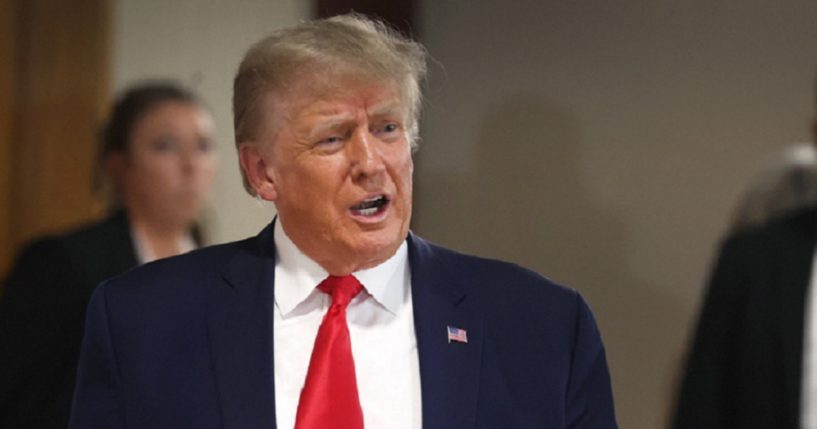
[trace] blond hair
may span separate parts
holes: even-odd
[[[385,24],[358,14],[348,14],[330,18],[305,22],[295,26],[278,30],[253,45],[244,56],[234,80],[233,95],[233,108],[235,139],[236,145],[260,139],[258,133],[262,130],[263,104],[266,95],[277,90],[282,90],[304,76],[320,76],[323,70],[344,70],[355,75],[380,81],[392,81],[397,83],[405,102],[408,114],[407,130],[412,147],[416,145],[418,130],[418,121],[422,97],[420,85],[426,73],[426,51],[420,44],[405,37]],[[247,182],[242,169],[245,189],[251,194],[255,193]],[[267,123],[263,126],[275,128],[276,124]]]

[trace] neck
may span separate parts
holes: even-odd
[[[144,219],[132,219],[131,226],[157,259],[176,255],[181,253],[180,243],[188,232],[188,228],[184,227],[145,221]]]
[[[372,258],[371,260],[339,261],[335,259],[329,260],[316,260],[316,262],[330,274],[337,276],[343,276],[351,274],[355,272],[374,267],[386,261],[393,253],[387,257]]]

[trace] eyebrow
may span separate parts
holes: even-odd
[[[354,115],[349,114],[346,112],[339,112],[334,109],[329,108],[317,111],[311,114],[320,119],[318,123],[304,127],[300,130],[310,136],[315,136],[334,129],[354,119]],[[392,100],[388,100],[375,105],[367,109],[368,117],[373,118],[379,118],[393,116],[403,117],[405,114],[400,103]],[[406,119],[401,117],[401,121]]]
[[[322,120],[315,124],[303,127],[301,130],[310,136],[316,136],[335,129],[353,119],[352,115],[340,114],[342,115],[318,115],[321,116],[331,116],[325,120]]]
[[[371,106],[366,109],[369,116],[387,116],[404,110],[402,105],[398,101],[388,100],[375,105]],[[329,108],[316,111],[311,114],[318,117],[327,117],[332,118],[334,117],[341,121],[345,120],[350,116],[344,112],[339,112],[335,109]]]
[[[368,109],[369,117],[377,117],[397,115],[401,115],[405,114],[403,107],[398,101],[389,100],[373,106]]]

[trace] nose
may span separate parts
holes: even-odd
[[[385,167],[378,143],[378,139],[367,129],[362,129],[355,132],[351,140],[349,147],[349,156],[352,168],[352,175],[355,179],[375,176],[385,171]]]
[[[182,171],[188,174],[193,170],[195,162],[194,160],[195,154],[191,150],[187,149],[182,151],[181,150],[180,159],[180,163]]]
[[[197,169],[200,162],[199,157],[201,156],[196,149],[187,148],[181,151],[179,160],[180,168],[184,176],[190,177],[195,175]]]

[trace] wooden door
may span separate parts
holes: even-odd
[[[68,2],[48,0],[0,0],[0,29],[0,53],[3,59],[0,69],[0,273],[5,273],[20,245],[36,236],[61,230],[99,215],[102,206],[91,190],[96,134],[109,99],[109,61],[111,16],[109,0],[76,0]]]

